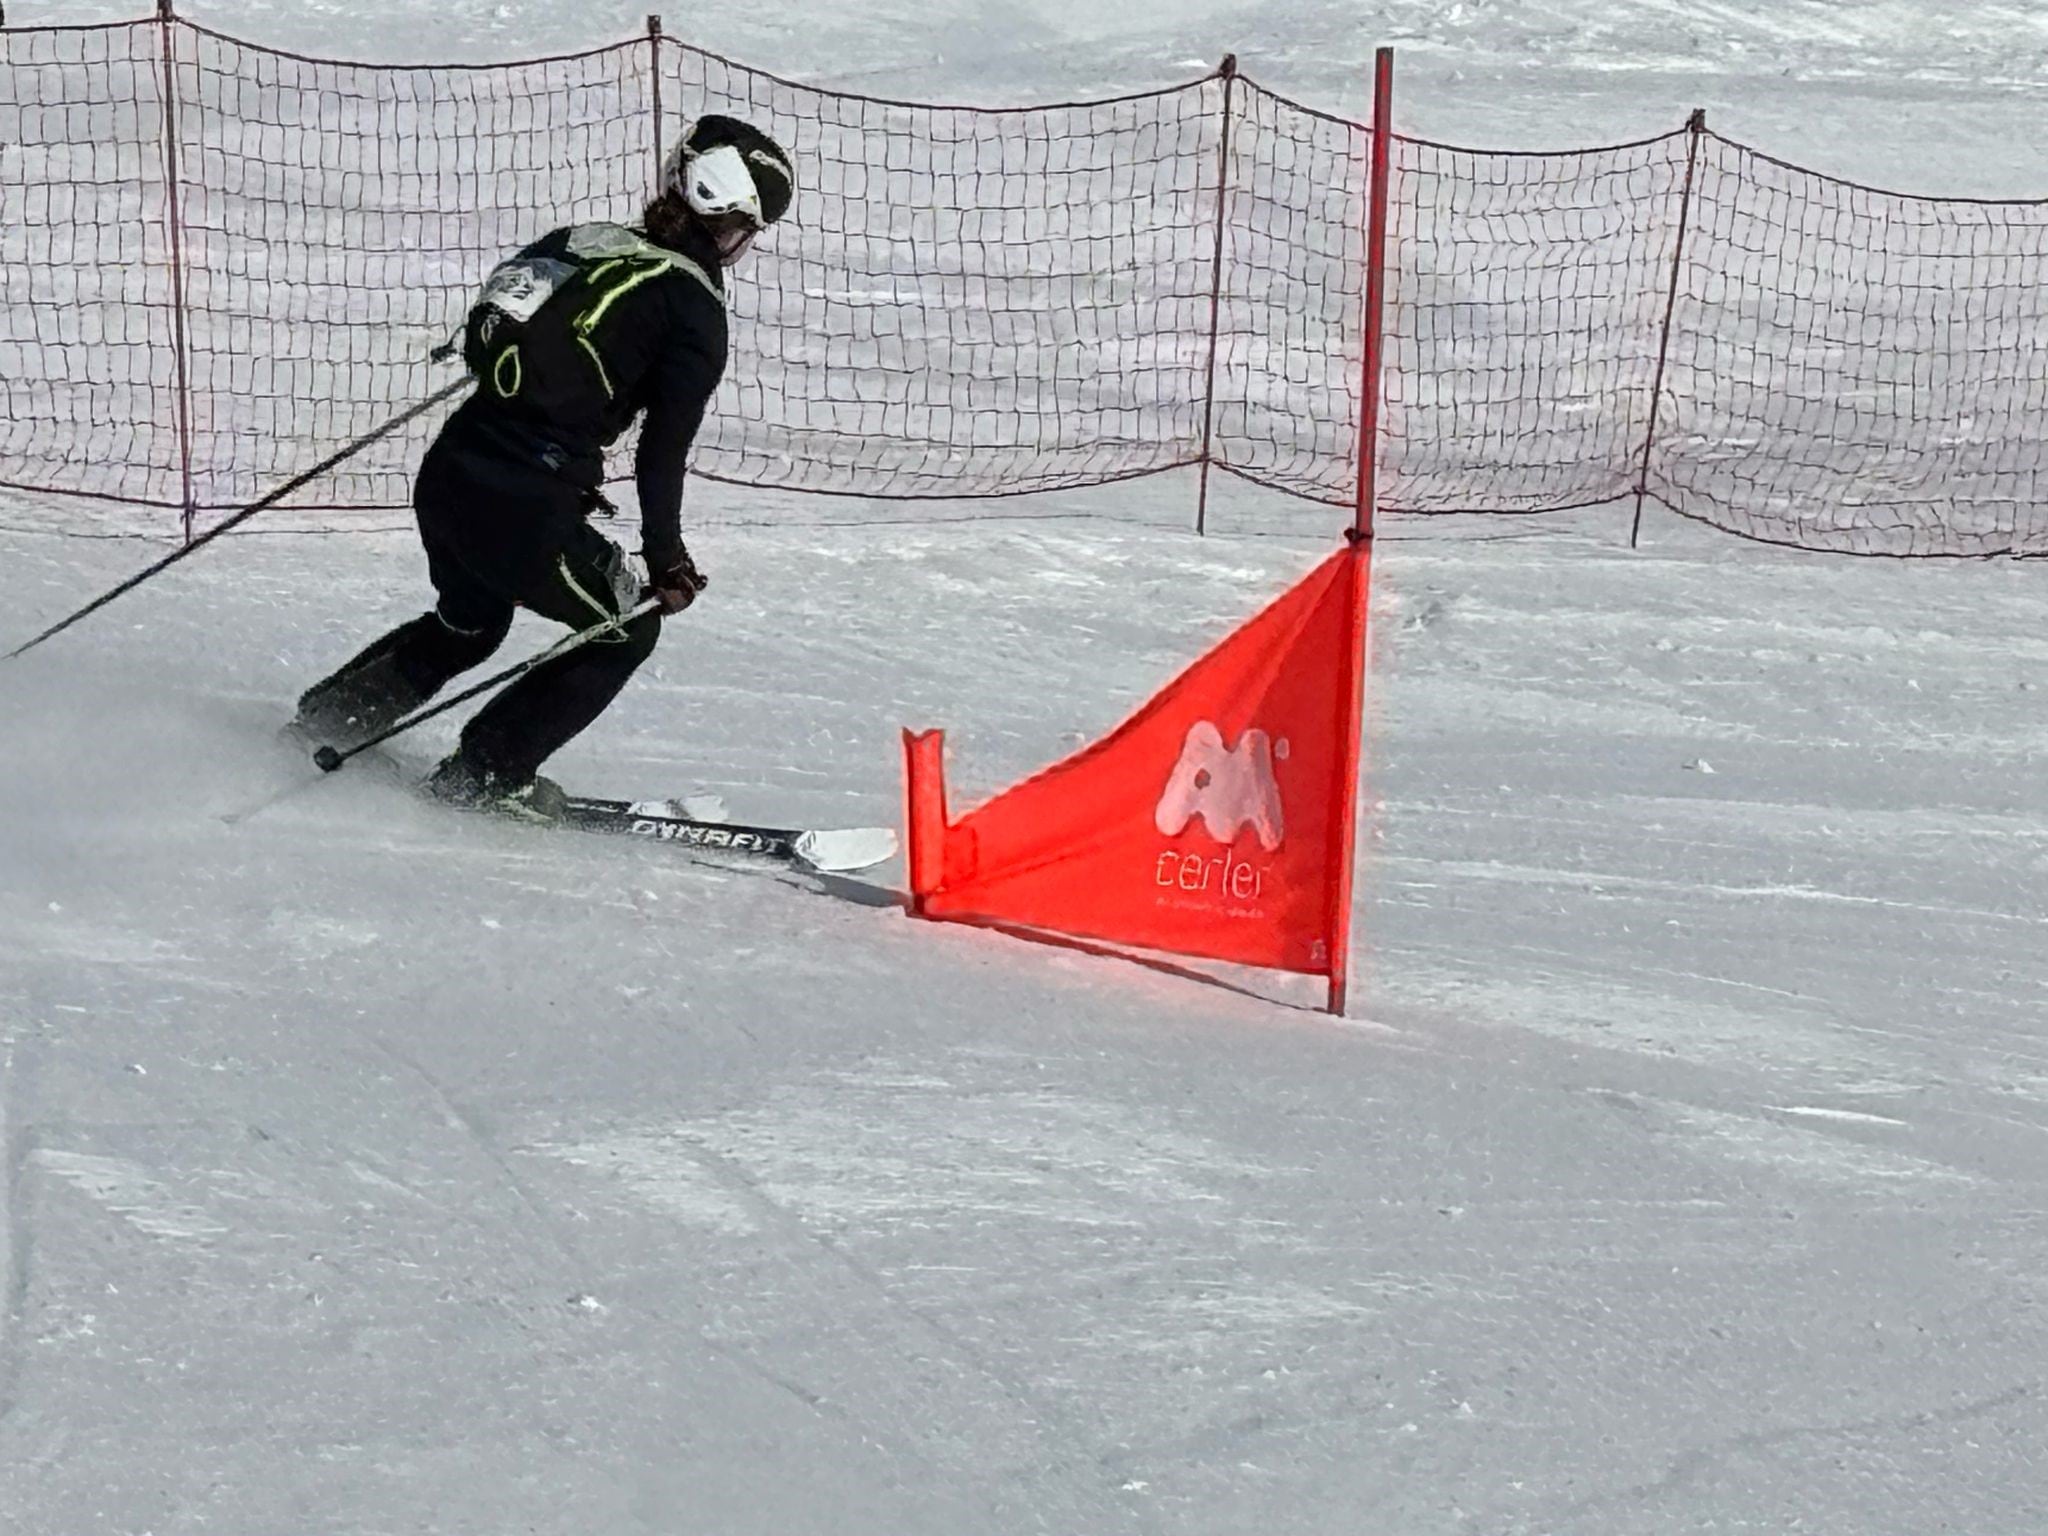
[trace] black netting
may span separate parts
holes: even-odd
[[[0,482],[30,489],[59,488],[175,509],[183,504],[171,273],[164,189],[161,27],[128,26],[0,32]],[[70,522],[86,509],[44,507],[49,516]],[[159,529],[178,525],[159,514],[145,520]]]
[[[363,434],[454,375],[428,356],[459,322],[483,275],[506,254],[564,221],[636,218],[655,175],[649,92],[651,52],[644,42],[548,62],[483,69],[370,67],[317,62],[251,47],[196,29],[177,29],[182,223],[187,254],[195,478],[202,508],[232,509]],[[299,498],[301,504],[346,508],[406,506],[411,470],[433,426],[426,420],[352,460]]]
[[[1394,155],[1381,499],[1390,510],[1532,512],[1600,503],[1629,493],[1638,476],[1681,205],[1687,135],[1677,134],[1647,143],[1603,150],[1542,155],[1482,153],[1402,140]]]
[[[717,110],[759,122],[796,153],[803,187],[791,217],[761,240],[732,285],[735,369],[695,458],[699,471],[744,483],[881,497],[1003,495],[1098,483],[1187,463],[1198,456],[1213,252],[1213,173],[1221,84],[1112,101],[1014,112],[906,105],[817,91],[678,46],[667,55],[666,97],[684,117]]]
[[[582,55],[492,67],[384,67],[302,59],[176,21],[0,33],[0,483],[104,499],[103,521],[201,528],[372,429],[452,375],[428,359],[502,255],[568,221],[636,218],[655,182],[662,146],[688,117],[719,110],[757,120],[796,152],[802,189],[794,210],[734,275],[734,361],[697,448],[698,474],[741,484],[875,498],[988,497],[1088,486],[1204,461],[1313,502],[1349,505],[1357,478],[1370,132],[1231,77],[1115,100],[1010,111],[906,104],[807,88],[667,40],[644,38]],[[2048,363],[2037,346],[2048,205],[1907,198],[1831,181],[1714,137],[1683,132],[1635,145],[1548,155],[1393,142],[1380,496],[1389,511],[1539,512],[1647,492],[1681,513],[1763,540],[1881,554],[2048,553],[2037,488],[2048,427]],[[402,506],[429,419],[347,463],[296,498],[297,516],[328,526]]]
[[[1707,134],[1702,143],[1650,490],[1679,512],[1751,537],[1806,547],[1892,556],[2048,552],[2048,292],[2048,204],[1945,201],[1884,193],[1819,177]]]
[[[1298,107],[1246,81],[1237,82],[1225,208],[1222,323],[1219,329],[1214,461],[1250,479],[1311,498],[1349,503],[1354,491],[1362,378],[1369,131],[1355,124]]]

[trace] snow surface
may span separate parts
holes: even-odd
[[[0,1530],[27,1536],[328,1533],[1396,1533],[1400,1536],[2029,1533],[2048,1528],[2048,603],[2036,565],[1866,562],[1773,551],[1660,517],[1638,552],[1612,509],[1560,518],[1396,522],[1379,546],[1353,1017],[1325,1020],[1305,984],[1237,974],[1229,991],[1164,971],[906,921],[880,891],[436,813],[364,771],[319,780],[270,736],[295,691],[423,598],[419,555],[406,537],[246,537],[204,554],[0,674]],[[740,819],[893,821],[900,724],[949,726],[958,799],[993,790],[1093,736],[1320,557],[1330,534],[1195,540],[1179,479],[959,521],[823,527],[814,508],[760,496],[698,540],[714,583],[615,710],[558,761],[590,793],[719,793]],[[1389,39],[1461,106],[1412,92],[1411,126],[1498,143],[1618,136],[1717,91],[1784,129],[1768,147],[1898,184],[2048,191],[2031,135],[1973,156],[2037,111],[2044,24],[2030,8],[1742,3],[1684,11],[1745,45],[1687,69],[1672,8],[1563,1],[1333,9],[890,5],[814,18],[773,4],[715,17],[715,46],[819,79],[1011,100],[1151,79],[1222,45],[1311,101]],[[322,52],[528,52],[630,29],[623,6],[213,4],[196,16]],[[11,645],[159,553],[141,543],[0,533],[0,603]]]
[[[908,921],[893,908],[647,848],[447,817],[367,774],[320,781],[269,741],[281,699],[414,599],[417,556],[404,539],[246,539],[12,668],[0,850],[0,1036],[8,1158],[0,1497],[21,1532],[1543,1532],[2039,1530],[2048,1510],[2041,1276],[2048,1267],[2048,810],[2040,572],[2018,564],[1917,566],[1790,555],[1682,530],[1633,555],[1611,519],[1395,530],[1380,557],[1359,983],[1350,1023],[1136,967]],[[623,703],[560,761],[591,790],[712,789],[745,814],[872,822],[894,816],[897,724],[950,724],[964,794],[1006,783],[1102,728],[1318,553],[1299,540],[1215,540],[1076,522],[715,534],[701,553],[716,582]],[[5,611],[32,626],[141,561],[132,544],[0,539]],[[231,829],[219,821],[297,778],[306,788]],[[1238,977],[1266,997],[1311,1004],[1302,984]]]

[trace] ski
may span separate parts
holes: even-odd
[[[564,824],[577,829],[677,844],[690,849],[788,862],[828,873],[845,873],[869,868],[894,856],[899,849],[896,831],[881,827],[830,829],[775,828],[701,819],[683,814],[684,806],[672,801],[625,801],[573,796],[569,796]]]
[[[849,873],[871,868],[895,856],[900,849],[896,831],[882,827],[823,829],[765,827],[729,822],[722,796],[701,792],[668,799],[624,800],[568,795],[565,817],[557,824],[574,829],[676,844],[691,850],[782,862],[825,873]],[[361,761],[372,763],[419,792],[422,770],[382,748],[363,754]],[[279,737],[297,750],[310,750],[311,741],[304,733],[287,725]]]

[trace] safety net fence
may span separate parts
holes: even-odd
[[[732,279],[733,363],[695,450],[692,473],[708,480],[857,499],[848,515],[906,500],[1004,497],[1089,487],[1203,463],[1313,503],[1348,506],[1357,480],[1371,131],[1268,92],[1230,67],[1184,86],[1105,100],[1004,110],[893,101],[800,85],[658,35],[519,64],[388,66],[320,60],[247,43],[167,15],[131,23],[0,32],[0,486],[66,495],[15,499],[6,522],[196,534],[459,375],[433,359],[495,261],[564,222],[636,219],[656,187],[662,149],[690,117],[717,110],[757,121],[796,154],[800,197]],[[1718,136],[1700,121],[1642,143],[1538,155],[1393,140],[1379,489],[1387,512],[1537,513],[1640,496],[1747,537],[1813,548],[1902,556],[2048,553],[2048,349],[2041,340],[2048,204],[1903,197],[1803,171]],[[391,523],[433,418],[355,456],[288,504],[303,526]]]

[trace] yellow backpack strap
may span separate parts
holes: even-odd
[[[569,251],[582,260],[595,263],[590,281],[613,260],[651,263],[660,269],[673,269],[691,277],[722,305],[727,301],[719,282],[693,259],[648,240],[637,232],[617,224],[592,224],[574,227],[568,241]]]
[[[492,384],[500,398],[511,399],[519,393],[523,379],[523,370],[518,346],[514,344],[505,348],[497,357],[492,372]]]

